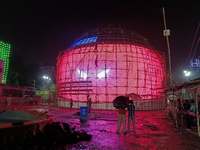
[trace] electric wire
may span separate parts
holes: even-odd
[[[191,57],[192,52],[194,45],[198,32],[200,25],[200,21],[198,27],[199,28],[197,28],[194,39],[193,40],[191,48],[187,59],[186,64],[188,64]],[[196,51],[196,49],[193,55],[194,58],[194,55]],[[199,44],[199,39],[198,42]],[[197,47],[197,46],[196,45],[196,47]]]

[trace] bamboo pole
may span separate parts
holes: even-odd
[[[199,114],[198,105],[198,100],[197,89],[195,89],[195,95],[196,109],[196,114]],[[199,117],[197,117],[197,127],[198,135],[200,138],[200,130]]]
[[[183,123],[184,110],[183,101],[182,95],[181,93],[180,100],[181,106],[180,107],[182,108],[180,108],[181,122],[181,126],[182,128],[184,124]]]

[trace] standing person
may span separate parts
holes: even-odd
[[[73,104],[73,100],[71,98],[70,100],[70,112],[72,110]]]
[[[184,108],[186,113],[185,115],[186,123],[186,128],[187,130],[191,130],[191,118],[189,114],[188,114],[190,111],[190,105],[188,99],[187,101],[186,99]]]
[[[123,123],[123,130],[124,136],[127,132],[126,131],[126,112],[125,108],[120,108],[119,111],[118,119],[117,132],[115,133],[119,134],[121,125],[122,121]]]
[[[192,99],[190,107],[190,112],[196,113],[194,112],[196,112],[194,103],[194,99],[193,101]],[[191,125],[193,125],[194,126],[196,122],[196,117],[194,116],[190,116],[191,118]]]
[[[179,97],[177,100],[177,107],[178,111],[181,111],[182,110],[181,101]]]
[[[130,125],[132,120],[133,125],[133,129],[134,133],[136,132],[136,128],[135,115],[135,106],[132,99],[131,101],[130,99],[128,107],[128,132],[130,132]]]
[[[87,98],[88,113],[90,114],[91,110],[92,102],[90,95],[88,93]]]
[[[194,113],[195,113],[195,110],[194,99],[191,103],[190,107],[190,111]]]

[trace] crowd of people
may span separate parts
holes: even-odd
[[[196,114],[196,110],[194,102],[196,102],[192,99],[193,100],[182,100],[182,101],[179,99],[177,99],[176,104],[177,105],[175,105],[177,109],[178,117],[178,118],[182,117],[180,116],[183,115],[184,122],[186,123],[186,128],[187,130],[191,130],[191,126],[196,126],[196,119],[197,121],[196,117],[191,114],[192,113]]]
[[[191,130],[191,126],[196,126],[196,121],[197,119],[195,115],[191,115],[191,112],[195,114],[196,112],[195,103],[194,105],[194,100],[182,100],[182,101],[178,98],[175,102],[174,104],[177,111],[176,110],[176,115],[178,120],[182,120],[179,118],[183,117],[183,121],[185,122],[187,131],[188,130]],[[130,132],[132,128],[132,129],[135,134],[136,130],[136,126],[135,113],[135,106],[133,102],[133,100],[129,100],[129,103],[127,107],[123,108],[119,108],[118,121],[117,125],[117,129],[116,133],[120,133],[121,124],[123,124],[123,133],[126,134]],[[91,112],[92,101],[90,96],[88,93],[87,98],[87,103],[86,101],[88,108],[88,114],[92,113]],[[71,110],[73,106],[73,102],[71,98],[70,105],[70,110]],[[126,111],[128,111],[128,116],[126,116]],[[128,119],[128,124],[126,124],[126,122]],[[199,104],[198,108],[200,106]],[[125,128],[129,127],[128,128],[128,129]],[[131,126],[132,123],[132,127]],[[200,111],[200,108],[199,109]]]

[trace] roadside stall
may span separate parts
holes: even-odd
[[[195,117],[196,121],[197,130],[198,132],[198,136],[200,136],[200,126],[199,121],[200,115],[199,111],[200,101],[200,78],[196,78],[198,79],[191,80],[187,82],[181,83],[183,84],[174,85],[171,87],[167,89],[165,89],[166,99],[167,106],[168,106],[166,110],[167,110],[168,114],[171,114],[172,117],[177,128],[180,124],[183,128],[183,116],[186,114]],[[185,112],[184,107],[184,102],[187,101],[194,101],[195,108],[195,112]],[[178,116],[179,114],[179,118]]]

